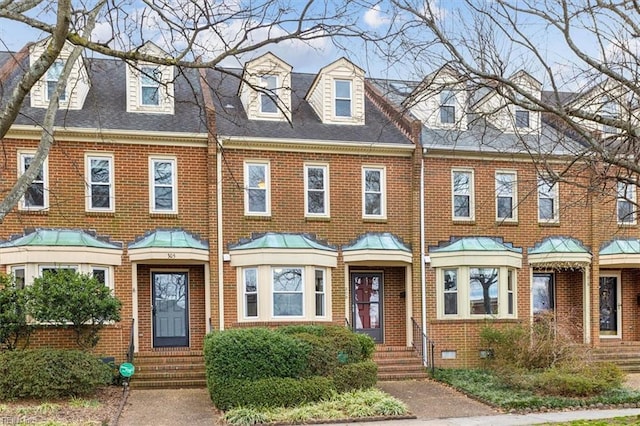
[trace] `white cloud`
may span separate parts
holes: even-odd
[[[383,25],[390,23],[389,17],[382,15],[379,5],[375,5],[370,9],[365,12],[364,17],[364,22],[369,26],[373,28],[377,28]]]

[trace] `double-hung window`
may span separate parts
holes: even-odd
[[[617,223],[621,225],[630,225],[636,223],[636,207],[637,203],[636,198],[636,185],[628,182],[617,182]]]
[[[266,114],[276,114],[278,111],[276,100],[278,99],[277,89],[278,85],[278,81],[277,76],[273,75],[263,75],[261,78],[261,86],[264,91],[259,93],[260,101],[260,112]]]
[[[46,158],[44,162],[38,171],[32,182],[29,185],[20,203],[20,208],[26,210],[43,210],[48,208],[48,193],[47,178],[48,174],[47,165],[48,163]],[[19,153],[19,174],[21,175],[27,171],[34,159],[35,154],[31,153]]]
[[[270,202],[269,163],[259,162],[246,162],[244,166],[245,200],[245,215],[270,215]]]
[[[444,304],[444,315],[458,315],[458,269],[443,269],[444,278],[443,282],[444,286],[443,290]]]
[[[106,155],[88,155],[86,158],[87,203],[86,208],[90,211],[114,211],[113,157]]]
[[[160,106],[160,87],[161,73],[156,67],[142,67],[140,71],[140,88],[141,94],[140,98],[142,106]]]
[[[452,203],[453,207],[452,212],[454,220],[473,220],[474,216],[474,192],[473,172],[470,170],[452,170]]]
[[[455,92],[451,90],[443,90],[440,94],[440,122],[443,124],[455,124],[455,117],[456,99]]]
[[[47,71],[46,76],[46,99],[47,101],[51,100],[53,96],[64,66],[64,62],[58,60],[53,63]],[[59,101],[64,102],[67,100],[66,89],[59,95]]]
[[[539,222],[557,222],[559,217],[558,206],[558,184],[554,182],[548,177],[538,176],[538,218]]]
[[[469,291],[470,315],[497,315],[499,311],[499,299],[498,295],[499,291],[499,268],[484,268],[469,268]]]
[[[315,217],[329,217],[329,197],[328,174],[328,165],[321,165],[309,164],[304,166],[305,174],[305,215]]]
[[[247,318],[254,318],[258,317],[258,270],[255,268],[247,268],[243,270],[243,275],[244,311],[244,316]]]
[[[150,158],[150,211],[153,213],[177,213],[177,183],[176,158]]]
[[[335,117],[352,117],[352,82],[349,80],[334,80],[335,98]]]
[[[381,167],[363,167],[363,173],[362,177],[363,187],[363,218],[386,218],[386,186],[385,169]]]
[[[516,109],[515,112],[515,122],[516,128],[529,128],[530,126],[530,112],[527,110],[520,109]]]
[[[502,221],[513,221],[517,220],[516,209],[516,172],[496,172],[496,190],[496,208],[497,220]]]
[[[272,267],[273,301],[273,317],[292,317],[290,316],[300,317],[304,316],[304,285],[303,268],[297,267]]]
[[[325,273],[325,269],[315,269],[315,313],[316,317],[324,317],[326,310],[325,306],[326,302],[325,303],[326,298]]]

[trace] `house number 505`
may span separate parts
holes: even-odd
[[[170,259],[174,259],[176,258],[176,254],[174,253],[168,253],[168,258]]]

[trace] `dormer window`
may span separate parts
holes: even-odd
[[[455,111],[456,99],[455,92],[451,90],[445,90],[440,93],[440,120],[442,124],[455,124]]]
[[[619,110],[618,105],[607,97],[605,97],[603,101],[603,105],[600,109],[599,113],[602,118],[608,119],[615,120],[619,118]],[[603,133],[611,135],[612,134],[617,134],[619,130],[614,126],[603,124],[602,129]]]
[[[261,82],[262,88],[266,91],[260,93],[260,109],[261,113],[270,114],[275,114],[278,112],[278,108],[276,102],[278,98],[277,91],[278,84],[278,80],[277,76],[273,75],[263,75],[261,78]]]
[[[156,67],[143,67],[141,70],[140,80],[141,96],[141,104],[145,106],[157,106],[161,103],[159,97],[161,72]]]
[[[530,115],[529,111],[520,109],[516,109],[515,114],[515,120],[516,128],[529,128],[530,126]]]
[[[46,77],[46,100],[49,101],[53,97],[56,87],[61,75],[64,65],[63,61],[55,61],[50,67],[47,72]],[[66,92],[66,88],[59,97],[59,102],[65,102],[67,99]]]
[[[351,104],[351,80],[335,80],[335,113],[336,117],[352,117]]]

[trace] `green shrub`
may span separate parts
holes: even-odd
[[[294,378],[304,376],[307,367],[308,345],[290,336],[265,328],[249,328],[245,329],[234,329],[215,332],[208,335],[205,340],[204,351],[207,375],[218,381],[241,380],[255,380],[272,377],[289,377]]]
[[[99,332],[107,322],[120,320],[121,302],[114,296],[109,288],[89,274],[84,274],[68,269],[59,269],[54,272],[48,271],[41,276],[35,279],[33,285],[29,287],[27,292],[28,298],[27,306],[29,314],[36,320],[43,323],[55,324],[61,327],[71,327],[76,335],[76,341],[80,347],[87,349],[95,347],[99,340]]]
[[[28,323],[26,313],[26,293],[24,289],[17,286],[14,277],[9,275],[0,274],[0,349],[15,350],[21,341],[26,345],[28,342],[28,338],[34,328]]]
[[[594,363],[573,367],[554,367],[534,376],[532,383],[533,390],[549,395],[553,395],[573,397],[585,397],[599,394],[612,389],[619,388],[622,384],[624,375],[618,367],[610,363]]]
[[[317,351],[322,347],[321,353],[310,355],[318,359],[311,362],[316,364],[326,362],[330,363],[332,367],[324,369],[326,374],[330,374],[338,364],[359,362],[368,358],[364,358],[364,354],[371,354],[375,348],[373,341],[370,337],[355,333],[346,327],[331,325],[296,325],[294,326],[285,326],[277,329],[278,332],[293,336],[301,339],[312,345],[313,351]],[[324,361],[321,358],[326,357]]]
[[[343,365],[337,368],[333,375],[334,386],[338,392],[348,392],[354,390],[371,388],[376,384],[377,378],[377,366],[375,362],[368,360],[357,363]]]
[[[332,380],[328,378],[316,376],[302,379],[272,377],[258,380],[239,380],[217,381],[208,376],[208,386],[211,399],[218,409],[225,410],[237,407],[289,407],[327,399],[335,392]]]
[[[356,336],[360,344],[361,348],[361,354],[362,360],[371,360],[375,351],[375,342],[371,336],[364,334],[360,333],[356,333]]]
[[[98,386],[109,384],[112,379],[112,372],[110,367],[94,356],[85,352],[76,350],[63,350],[40,349],[36,350],[22,350],[0,353],[0,400],[31,397],[44,399],[71,396],[80,396],[94,392]]]

